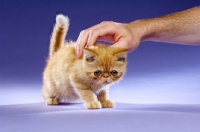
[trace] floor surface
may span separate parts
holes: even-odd
[[[94,132],[200,132],[200,126],[199,124],[200,120],[200,105],[143,105],[129,104],[117,103],[115,108],[109,109],[88,110],[83,108],[82,104],[65,104],[57,106],[47,106],[43,103],[32,103],[34,104],[6,105],[0,106],[0,131],[3,132],[54,132]]]

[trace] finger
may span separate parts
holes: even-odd
[[[82,41],[82,43],[86,43],[88,41],[85,39],[81,39],[84,37],[82,37],[85,31],[83,31],[85,30],[81,31],[77,40],[75,48],[76,54],[78,58],[81,57],[83,51],[81,50],[85,47],[84,46],[83,44],[82,46],[80,42]]]
[[[87,46],[87,42],[89,37],[89,30],[93,30],[92,29],[100,27],[101,25],[106,23],[106,21],[103,22],[92,27],[88,29],[81,31],[81,32],[77,40],[75,50],[76,50],[76,54],[79,59],[82,55],[83,53],[83,48]]]
[[[93,43],[90,43],[91,38],[94,30],[99,29],[101,29],[103,25],[107,24],[108,22],[109,21],[104,21],[99,24],[92,27],[87,30],[89,30],[89,34],[86,46],[87,47],[94,45],[94,43],[100,38],[96,37],[98,38],[94,38],[93,37],[94,41]],[[98,31],[97,30],[97,32],[98,32]]]
[[[113,37],[116,32],[116,28],[113,22],[108,22],[104,24],[97,28],[95,28],[91,30],[90,29],[89,37],[87,42],[87,46],[89,46],[93,45],[96,41],[100,39],[101,40],[102,38],[102,40],[104,39],[109,42],[111,41],[112,42],[114,41],[112,35]],[[108,37],[103,37],[106,36]],[[112,36],[112,40],[111,38]]]
[[[118,41],[118,42],[113,44],[112,46],[111,44],[111,47],[115,47],[125,49],[128,51],[130,51],[129,46],[128,48],[128,44],[123,41]]]

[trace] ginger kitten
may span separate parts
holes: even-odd
[[[75,48],[75,42],[65,42],[65,38],[68,30],[69,24],[69,19],[65,16],[60,14],[56,16],[56,21],[51,38],[50,44],[49,55],[46,66],[44,70],[43,77],[43,86],[42,93],[46,104],[51,105],[58,105],[60,102],[65,101],[71,103],[78,103],[83,102],[85,107],[89,109],[108,108],[114,107],[114,103],[109,99],[109,85],[120,80],[123,76],[126,70],[126,60],[127,52],[125,49],[117,48],[112,47],[101,44],[96,44],[93,46],[84,49],[84,56],[80,59],[76,59]]]

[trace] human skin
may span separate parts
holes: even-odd
[[[105,21],[99,24],[93,26],[80,32],[76,45],[76,53],[78,58],[82,56],[84,47],[88,47],[94,45],[96,41],[103,41],[113,43],[112,46],[124,48],[129,51],[133,51],[138,47],[141,42],[146,41],[151,41],[164,42],[176,44],[193,45],[200,45],[200,6],[198,6],[193,8],[179,12],[174,13],[170,14],[160,17],[148,19],[143,19],[134,21],[130,23],[118,23],[110,21]]]

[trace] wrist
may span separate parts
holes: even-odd
[[[149,39],[149,35],[151,34],[151,29],[150,22],[146,22],[150,20],[146,20],[140,19],[142,20],[137,20],[133,22],[127,24],[127,25],[129,28],[131,32],[134,37],[134,38],[138,38],[138,40],[139,42],[146,41]]]
[[[137,20],[131,23],[130,24],[131,29],[132,33],[136,33],[137,34],[140,41],[140,42],[147,41],[155,41],[159,40],[161,36],[157,33],[162,29],[163,24],[161,23],[163,23],[162,19],[156,18],[152,18],[154,19],[145,19]]]

